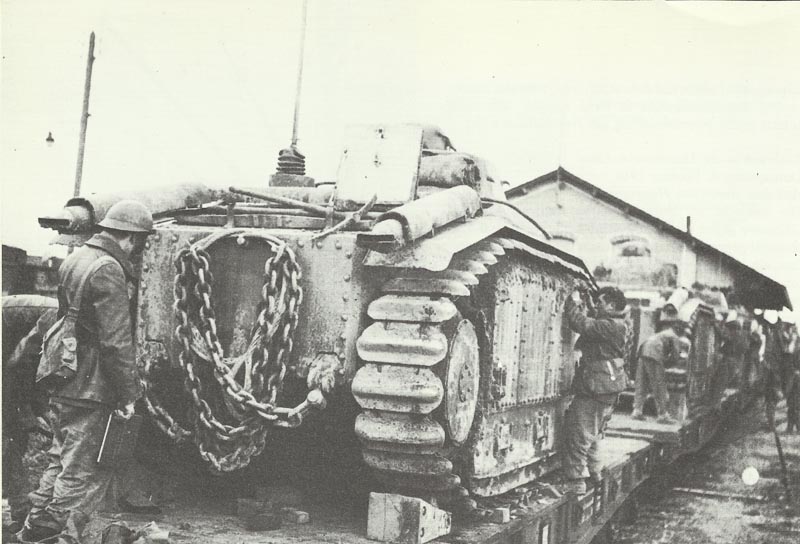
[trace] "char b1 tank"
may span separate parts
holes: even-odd
[[[696,419],[718,408],[727,388],[738,388],[748,385],[740,380],[747,355],[752,317],[741,305],[737,311],[730,309],[725,295],[718,290],[678,287],[678,266],[663,262],[652,256],[646,238],[626,235],[613,238],[617,256],[595,270],[595,276],[600,285],[616,285],[624,291],[629,304],[634,348],[629,352],[628,373],[632,378],[637,375],[636,368],[641,345],[661,328],[673,327],[679,330],[679,357],[665,370],[669,399],[668,412],[672,418],[682,423],[688,419]],[[628,392],[623,393],[617,407],[617,412],[631,412],[635,388],[630,386]],[[748,366],[747,370],[752,373],[755,369]]]
[[[338,404],[352,403],[356,410],[335,423],[337,434],[357,437],[364,461],[388,490],[432,498],[451,508],[475,506],[472,497],[496,496],[557,468],[563,416],[574,371],[573,336],[562,319],[565,299],[577,288],[593,281],[581,260],[546,244],[547,235],[531,219],[511,207],[481,160],[456,150],[438,128],[404,125],[355,127],[349,131],[335,183],[318,183],[305,175],[304,158],[294,147],[281,152],[278,171],[266,187],[217,190],[191,185],[166,190],[72,199],[61,216],[39,220],[65,235],[88,234],[115,200],[134,197],[152,208],[157,225],[142,255],[135,330],[138,362],[146,387],[145,406],[159,427],[176,441],[193,442],[212,470],[226,472],[242,468],[261,453],[270,434],[302,432],[305,423]]]

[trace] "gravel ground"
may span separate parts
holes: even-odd
[[[638,518],[634,524],[618,527],[615,542],[622,544],[651,544],[660,543],[687,544],[742,544],[746,543],[797,544],[800,540],[800,434],[785,434],[785,406],[779,406],[777,424],[788,470],[793,499],[788,503],[781,479],[781,468],[773,434],[766,428],[763,403],[757,402],[719,433],[715,439],[701,451],[678,461],[665,476],[646,483],[635,498],[638,509]],[[747,466],[757,468],[760,480],[753,486],[744,485],[741,474]],[[679,491],[675,487],[727,495],[742,495],[746,498],[712,497]]]

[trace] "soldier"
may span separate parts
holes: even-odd
[[[676,422],[667,412],[669,398],[667,388],[665,374],[665,368],[677,365],[681,363],[684,352],[681,348],[679,333],[683,331],[683,324],[676,319],[662,320],[659,324],[660,331],[648,338],[641,346],[635,381],[634,407],[632,417],[636,419],[644,420],[643,407],[648,393],[652,393],[656,404],[657,422],[665,424],[671,424]]]
[[[793,374],[793,362],[797,341],[797,332],[792,322],[788,321],[786,315],[781,314],[779,322],[777,326],[776,339],[778,347],[777,354],[777,359],[782,391],[787,397],[787,390]]]
[[[759,323],[757,319],[751,319],[749,326],[749,332],[747,338],[747,349],[745,355],[745,361],[743,373],[743,387],[748,390],[754,390],[758,388],[758,384],[761,378],[762,354],[764,338]]]
[[[800,357],[796,350],[793,360],[793,371],[788,380],[786,392],[787,414],[787,423],[786,432],[791,433],[794,429],[794,432],[800,432]]]
[[[627,383],[624,366],[629,333],[625,318],[626,300],[624,295],[618,288],[604,287],[598,291],[595,318],[590,317],[579,303],[580,295],[576,292],[566,301],[566,315],[570,328],[580,335],[575,347],[583,353],[573,383],[574,398],[566,413],[564,456],[562,466],[568,490],[580,494],[586,493],[585,477],[590,477],[594,483],[600,481],[602,466],[599,456],[599,442],[602,438],[604,429],[611,417],[618,395],[625,387]]]
[[[749,332],[743,329],[743,321],[736,310],[731,310],[726,318],[723,335],[723,341],[720,349],[723,360],[723,369],[726,374],[724,382],[725,387],[736,388],[742,388],[745,377],[743,374],[743,368],[746,364],[746,357],[749,346]]]
[[[44,395],[34,388],[34,379],[37,368],[42,335],[55,322],[57,303],[56,299],[35,295],[15,295],[2,298],[3,395],[2,399],[3,429],[2,471],[3,495],[8,498],[11,522],[4,530],[15,532],[20,529],[30,507],[27,495],[29,491],[28,475],[23,464],[23,457],[27,448],[30,433],[40,427],[38,419],[44,412]]]
[[[763,389],[768,428],[772,429],[774,425],[776,406],[780,398],[781,382],[779,367],[780,347],[778,343],[777,336],[778,332],[776,328],[777,322],[777,313],[772,310],[766,310],[763,315],[761,324],[763,328],[764,338],[764,366]]]
[[[32,508],[18,537],[23,541],[43,540],[61,533],[79,541],[89,517],[101,504],[114,472],[99,466],[95,462],[109,415],[114,410],[123,417],[130,417],[134,411],[134,403],[141,393],[134,357],[132,330],[132,308],[129,297],[129,285],[138,277],[130,259],[143,249],[146,238],[153,228],[152,214],[136,201],[121,201],[111,207],[99,225],[102,230],[66,259],[59,272],[59,314],[64,315],[74,302],[79,290],[83,289],[76,320],[76,352],[77,370],[72,378],[62,383],[53,391],[51,397],[53,444],[49,452],[49,464],[41,478],[38,489],[30,495]]]

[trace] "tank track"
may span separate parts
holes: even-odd
[[[474,510],[476,505],[458,474],[457,458],[466,448],[474,421],[470,420],[465,436],[462,428],[460,440],[455,441],[442,406],[448,388],[462,387],[447,381],[447,367],[453,340],[459,324],[464,322],[456,303],[469,300],[472,289],[478,286],[483,275],[511,250],[570,266],[559,259],[511,238],[492,237],[457,253],[445,271],[435,273],[421,270],[406,271],[402,276],[390,279],[382,287],[382,294],[369,305],[368,314],[374,321],[360,336],[357,343],[359,356],[364,363],[354,378],[352,392],[363,411],[356,419],[355,431],[362,443],[364,460],[382,481],[394,490],[434,500],[455,510]],[[477,338],[474,347],[478,371],[480,367]],[[476,400],[480,398],[480,391],[474,391]]]

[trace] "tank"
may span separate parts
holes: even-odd
[[[696,417],[716,408],[722,400],[727,388],[738,387],[748,345],[750,318],[745,308],[740,308],[739,320],[734,323],[738,328],[723,324],[729,313],[728,303],[723,292],[698,289],[689,289],[674,286],[676,274],[662,274],[669,268],[650,257],[649,251],[629,251],[631,255],[616,260],[612,272],[600,277],[600,285],[616,285],[624,291],[629,305],[634,347],[630,352],[628,360],[628,373],[635,380],[639,350],[644,341],[662,328],[676,321],[683,325],[680,340],[683,352],[677,365],[665,369],[669,399],[668,409],[671,416],[681,422]],[[622,395],[616,411],[631,412],[635,386],[631,385]],[[627,243],[629,237],[619,237]]]
[[[576,361],[573,336],[563,320],[564,301],[575,289],[593,281],[581,260],[546,243],[547,234],[504,202],[503,192],[479,158],[457,151],[438,129],[407,125],[356,127],[348,132],[336,182],[315,184],[305,173],[302,155],[294,149],[281,153],[278,172],[265,187],[216,191],[198,186],[184,186],[164,191],[72,199],[62,215],[39,220],[66,236],[87,235],[115,199],[139,198],[154,211],[157,226],[142,255],[135,328],[138,362],[146,387],[145,405],[154,423],[177,443],[191,444],[214,472],[238,471],[254,461],[278,434],[287,440],[326,413],[334,414],[332,434],[353,440],[381,488],[432,499],[449,508],[474,508],[474,498],[501,494],[557,468],[564,415]],[[310,435],[304,444],[322,450],[332,445]]]

